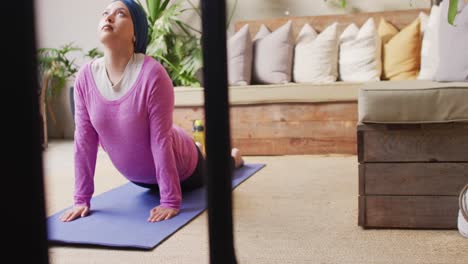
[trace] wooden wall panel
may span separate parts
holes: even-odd
[[[408,25],[417,18],[420,12],[430,13],[430,9],[411,9],[409,10],[388,11],[380,12],[358,13],[338,15],[309,16],[295,17],[286,17],[258,20],[250,20],[238,21],[233,25],[236,32],[245,24],[249,24],[249,28],[252,38],[253,38],[258,31],[261,25],[264,24],[272,31],[285,24],[288,20],[292,20],[293,26],[293,35],[296,37],[304,24],[309,23],[317,32],[321,32],[325,28],[336,21],[340,32],[351,23],[355,23],[359,27],[363,25],[367,20],[368,18],[373,17],[377,27],[382,17],[384,18],[401,30],[403,28]]]
[[[327,154],[331,153],[356,154],[357,102],[341,102],[337,103],[296,103],[230,106],[232,145],[238,147],[246,155],[274,155],[297,154]],[[174,111],[174,123],[183,128],[190,133],[193,120],[203,118],[203,107],[176,107]]]

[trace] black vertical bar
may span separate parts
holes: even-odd
[[[11,104],[9,111],[2,111],[2,133],[7,134],[2,137],[3,164],[2,169],[2,193],[14,191],[2,199],[2,239],[7,243],[7,249],[2,251],[2,259],[14,259],[14,263],[48,263],[48,250],[46,238],[45,206],[42,169],[42,150],[41,146],[37,70],[34,19],[34,0],[2,1],[2,10],[9,10],[1,17],[2,31],[3,60],[7,63],[3,71],[4,81],[11,80],[10,84],[2,83],[2,92],[3,104]],[[8,173],[4,172],[10,168]]]
[[[230,132],[228,95],[226,45],[226,29],[225,0],[202,0],[202,41],[204,66],[203,70],[206,129],[206,144],[207,162],[208,212],[210,251],[210,263],[236,263],[233,241],[233,232],[231,186],[230,151]]]

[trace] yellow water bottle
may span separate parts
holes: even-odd
[[[196,143],[199,144],[201,152],[204,154],[205,152],[205,130],[203,125],[203,121],[199,119],[193,121],[193,130],[192,128],[193,134],[193,138]]]

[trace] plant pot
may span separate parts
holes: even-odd
[[[39,114],[41,122],[40,121],[41,129],[40,133],[41,139],[41,145],[43,150],[45,150],[47,147],[48,141],[47,136],[48,138],[47,130],[47,126],[46,109],[46,105],[44,101],[40,101],[39,106]]]
[[[48,143],[47,122],[46,103],[46,90],[49,84],[49,82],[50,74],[46,74],[43,78],[40,89],[39,100],[39,110],[41,122],[42,129],[41,130],[42,148],[44,151],[47,147]]]
[[[75,112],[74,103],[74,88],[75,87],[71,86],[69,92],[69,96],[71,112],[72,113],[73,121],[74,121]]]

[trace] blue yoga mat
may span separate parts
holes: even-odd
[[[159,204],[159,195],[145,188],[140,187],[132,183],[128,183],[92,198],[92,210],[89,216],[65,223],[60,220],[60,216],[67,208],[47,218],[48,232],[48,240],[52,243],[82,245],[101,247],[113,247],[133,249],[152,249],[204,211],[207,207],[206,200],[206,187],[183,193],[183,203],[179,214],[171,219],[153,223],[147,222],[150,210]],[[244,166],[234,171],[232,185],[233,189],[262,168],[265,164],[245,164]]]

